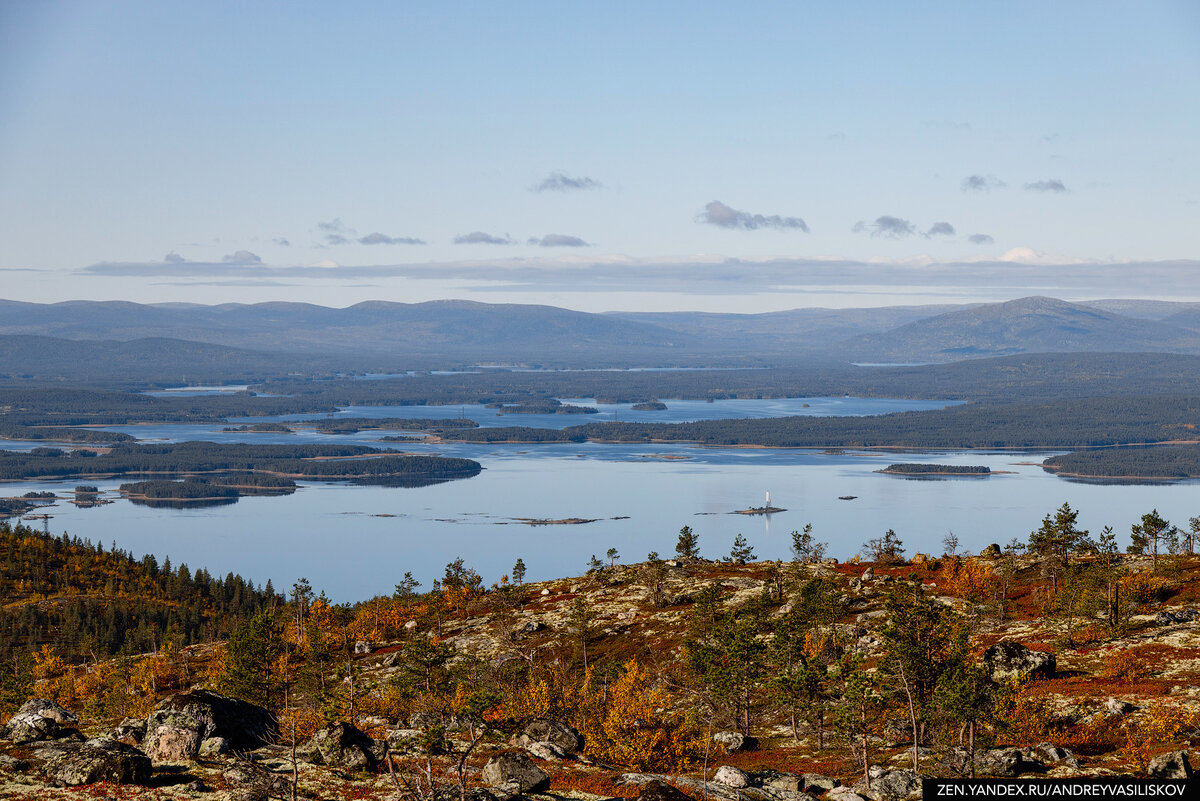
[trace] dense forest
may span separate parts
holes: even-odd
[[[239,623],[268,605],[275,597],[269,585],[262,589],[232,572],[221,579],[200,568],[192,573],[186,564],[172,566],[168,558],[161,566],[152,555],[142,557],[67,535],[55,536],[0,521],[0,639],[0,684],[11,669],[47,644],[68,661],[76,662],[117,653],[137,654],[157,649],[170,642],[177,646],[227,637]]]
[[[1177,479],[1200,478],[1200,445],[1191,444],[1143,447],[1110,448],[1097,450],[1079,451],[1046,459],[1043,463],[1046,469],[1065,476],[1108,478],[1135,477],[1153,479]]]
[[[799,416],[759,419],[734,419],[677,423],[642,423],[606,422],[567,427],[553,439],[551,433],[533,429],[529,442],[576,441],[578,436],[595,441],[626,442],[676,441],[725,446],[752,445],[775,447],[1022,448],[1098,446],[1131,443],[1146,444],[1194,437],[1200,418],[1200,396],[1094,398],[1031,404],[968,404],[937,410],[859,417],[819,417]],[[443,434],[458,441],[491,441],[488,428]],[[525,442],[516,428],[505,439]]]
[[[349,480],[359,483],[394,486],[409,486],[475,476],[482,467],[472,460],[434,456],[397,455],[393,452],[363,446],[266,444],[262,445],[185,442],[170,444],[120,444],[105,452],[37,448],[28,452],[0,451],[0,480],[97,476],[172,475],[233,472],[266,473],[316,480]]]
[[[878,472],[893,474],[910,475],[975,475],[986,476],[992,472],[988,466],[975,466],[915,463],[895,463]]]

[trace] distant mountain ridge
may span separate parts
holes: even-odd
[[[376,366],[424,369],[448,365],[533,363],[549,366],[757,366],[808,361],[897,363],[940,362],[1025,353],[1125,352],[1200,353],[1200,304],[1110,300],[1085,305],[1038,296],[991,304],[904,306],[864,309],[800,309],[760,314],[721,314],[686,312],[596,314],[540,305],[495,304],[450,300],[409,304],[371,301],[344,308],[285,302],[214,305],[78,301],[50,304],[0,301],[0,374],[20,375],[35,367],[55,375],[102,372],[105,365],[128,365],[132,375],[146,373],[156,360],[198,375],[210,367],[219,371],[278,375],[287,371],[371,369]]]

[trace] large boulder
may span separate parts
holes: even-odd
[[[491,758],[485,765],[482,772],[482,779],[489,787],[502,787],[513,786],[521,793],[532,792],[547,789],[549,785],[549,776],[535,765],[529,757],[523,753],[507,752]]]
[[[719,731],[712,736],[712,741],[721,746],[725,753],[732,753],[744,750],[753,750],[757,745],[757,740],[752,737],[748,737],[736,731]]]
[[[192,761],[198,756],[203,738],[199,729],[173,724],[163,724],[155,727],[148,732],[141,747],[152,762],[175,764]]]
[[[50,700],[34,698],[26,701],[10,719],[6,727],[6,738],[18,744],[58,739],[73,733],[72,724],[77,724],[79,720],[76,715]]]
[[[1192,779],[1193,772],[1186,751],[1173,751],[1157,755],[1152,758],[1148,766],[1148,775],[1153,778],[1164,779]]]
[[[1024,762],[1024,756],[1018,748],[1000,748],[981,751],[976,753],[975,770],[978,775],[1002,777],[1014,777],[1021,773]]]
[[[351,724],[343,722],[336,722],[316,732],[302,749],[305,759],[313,763],[350,771],[373,769],[383,758],[383,746]]]
[[[152,732],[160,726],[167,725],[195,730],[199,736],[196,744],[210,737],[224,737],[235,750],[252,750],[277,741],[279,736],[277,720],[270,711],[262,707],[206,690],[191,690],[165,699],[146,717],[147,731]]]
[[[105,782],[120,784],[149,785],[152,773],[151,759],[135,747],[107,738],[100,738],[78,743],[56,743],[43,746],[38,750],[38,755],[44,759],[44,769],[50,782],[56,786],[73,786]]]
[[[993,683],[1002,684],[1014,679],[1021,680],[1034,677],[1052,678],[1056,670],[1056,658],[1054,654],[1032,650],[1020,643],[1009,641],[1002,641],[994,644],[985,651],[984,658],[984,668]]]
[[[734,766],[724,765],[718,768],[712,780],[714,783],[734,788],[744,788],[749,786],[750,782],[749,775]]]
[[[534,719],[527,724],[522,733],[523,743],[527,744],[537,742],[550,742],[565,752],[571,754],[580,753],[584,746],[584,738],[579,732],[568,724],[547,719]]]
[[[865,779],[861,780],[853,786],[853,790],[862,795],[867,795],[869,791],[884,799],[904,799],[921,797],[923,775],[908,770],[890,769],[873,764],[869,769],[870,783],[869,789]]]
[[[269,801],[273,798],[287,798],[290,790],[286,777],[272,772],[255,763],[242,761],[234,764],[223,771],[222,776],[228,788],[230,801]]]
[[[125,718],[114,728],[110,732],[108,737],[131,745],[140,745],[146,736],[145,719]]]

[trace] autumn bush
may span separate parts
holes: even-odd
[[[1171,704],[1160,700],[1151,703],[1143,712],[1127,721],[1122,728],[1125,741],[1120,753],[1137,772],[1144,774],[1148,771],[1150,759],[1157,753],[1165,750],[1182,735],[1195,729],[1198,721],[1196,713],[1177,704]]]
[[[1132,682],[1148,678],[1153,672],[1148,661],[1145,647],[1134,647],[1114,651],[1104,656],[1102,661],[1103,665],[1101,675],[1106,679]]]
[[[1124,598],[1140,607],[1153,602],[1163,600],[1171,586],[1171,582],[1167,578],[1147,572],[1130,573],[1120,579],[1120,591]]]
[[[967,601],[977,603],[992,598],[995,592],[997,580],[990,565],[971,559],[950,558],[944,561],[938,575],[938,586],[945,594],[961,598]]]
[[[675,711],[676,701],[667,690],[658,685],[646,669],[634,659],[625,664],[623,673],[617,681],[607,688],[607,697],[598,717],[589,716],[584,730],[588,753],[595,758],[628,766],[636,770],[654,770],[677,771],[695,763],[704,750],[704,737],[696,726],[683,712]],[[591,693],[591,706],[597,709],[595,693]]]
[[[1011,683],[994,699],[991,717],[999,738],[1013,745],[1025,746],[1053,740],[1066,729],[1067,723],[1056,714],[1045,695],[1034,692],[1036,682]]]

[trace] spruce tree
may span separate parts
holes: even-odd
[[[740,532],[736,537],[730,552],[730,560],[739,564],[745,564],[752,561],[756,558],[752,547]]]

